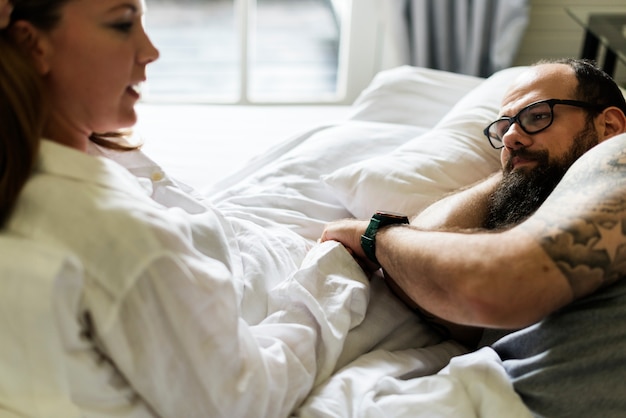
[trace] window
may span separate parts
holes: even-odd
[[[249,103],[338,102],[342,94],[338,91],[341,20],[336,8],[339,0],[224,0],[151,0],[146,17],[147,31],[161,53],[160,60],[148,67],[148,81],[145,97],[147,101],[171,101],[229,103]]]

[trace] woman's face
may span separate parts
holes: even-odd
[[[110,132],[131,126],[137,121],[134,106],[140,97],[138,87],[146,78],[146,66],[158,58],[158,51],[150,41],[143,26],[144,0],[70,0],[62,7],[60,22],[52,31],[44,35],[45,53],[41,55],[45,64],[43,68],[45,82],[50,95],[52,116],[46,134],[61,142],[85,141],[92,132]]]

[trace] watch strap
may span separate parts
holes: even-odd
[[[380,265],[375,255],[376,245],[376,235],[379,229],[386,226],[396,224],[409,224],[409,219],[404,215],[387,212],[376,212],[372,217],[368,226],[364,234],[361,236],[360,243],[364,253],[369,260],[379,265]]]

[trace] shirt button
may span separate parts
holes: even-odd
[[[164,174],[163,173],[159,171],[160,172],[156,172],[152,173],[151,178],[151,180],[156,182],[160,181],[164,178]]]

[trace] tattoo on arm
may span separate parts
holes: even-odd
[[[601,150],[594,149],[589,155],[585,155],[574,165],[544,204],[522,227],[537,237],[540,244],[568,280],[576,299],[594,291],[599,287],[615,282],[626,274],[626,140],[616,139],[617,144],[602,144]]]

